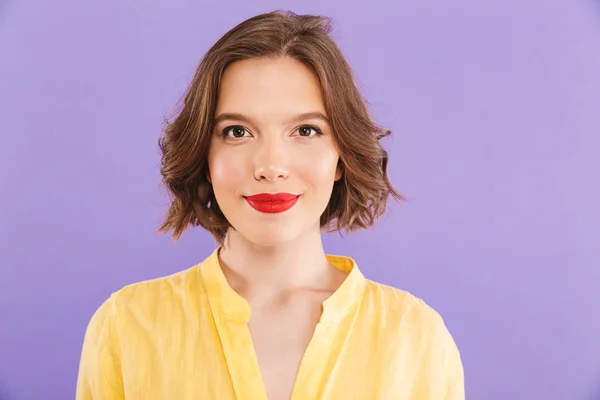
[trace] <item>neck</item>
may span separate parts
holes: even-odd
[[[272,246],[261,246],[249,241],[238,232],[231,228],[219,253],[220,262],[224,273],[229,283],[234,289],[242,291],[259,291],[266,294],[274,294],[297,289],[308,288],[320,290],[326,290],[332,283],[332,277],[339,275],[339,271],[329,264],[323,249],[320,232],[306,234],[289,243],[285,243]]]

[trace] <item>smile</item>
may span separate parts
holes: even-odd
[[[263,193],[250,196],[246,196],[245,199],[251,207],[260,212],[265,213],[280,213],[289,210],[294,206],[300,196],[286,193],[277,193],[275,194]]]

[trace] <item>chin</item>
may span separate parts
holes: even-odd
[[[270,229],[267,227],[256,229],[256,228],[249,230],[240,233],[244,236],[246,240],[256,245],[264,247],[269,247],[278,246],[293,241],[300,233],[288,227],[287,228],[281,229]]]

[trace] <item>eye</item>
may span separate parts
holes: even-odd
[[[246,136],[247,133],[249,136],[249,132],[242,126],[230,126],[223,129],[222,134],[225,137],[241,138]]]
[[[316,127],[308,125],[304,125],[299,127],[297,131],[300,136],[306,137],[315,136],[311,134],[313,133],[318,134],[322,134],[322,132]]]

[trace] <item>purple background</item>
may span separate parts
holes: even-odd
[[[336,21],[334,35],[354,69],[375,117],[395,133],[385,144],[391,152],[390,177],[409,202],[391,206],[389,215],[373,230],[344,238],[334,234],[326,238],[326,251],[355,257],[367,277],[402,288],[425,299],[443,315],[463,355],[468,399],[600,399],[600,20],[600,5],[590,0],[486,2],[474,0],[400,2],[294,1],[165,1],[159,2],[106,0],[91,2],[0,1],[0,205],[0,400],[73,398],[83,333],[94,310],[110,293],[129,283],[176,272],[203,260],[216,245],[200,228],[187,233],[178,244],[155,232],[167,205],[164,189],[159,189],[157,140],[163,120],[185,89],[201,56],[225,31],[249,16],[278,8],[332,16]]]

